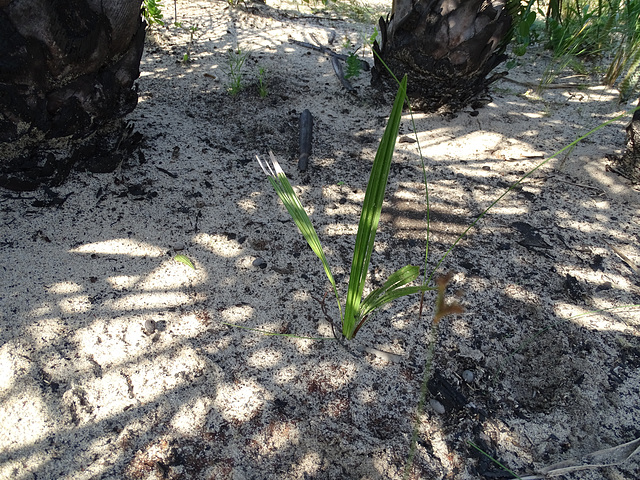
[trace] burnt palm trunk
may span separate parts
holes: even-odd
[[[631,121],[626,130],[626,150],[622,157],[616,159],[616,165],[622,174],[629,179],[635,184],[640,184],[640,98],[637,103],[639,109],[635,111]]]
[[[381,42],[373,48],[398,79],[407,74],[409,78],[408,94],[414,108],[427,111],[435,111],[442,108],[454,111],[469,105],[477,107],[486,101],[488,86],[503,75],[489,76],[493,69],[506,59],[504,51],[511,36],[512,17],[506,9],[507,0],[394,0],[391,16],[380,20]],[[390,76],[376,55],[373,82],[390,83]]]
[[[113,0],[106,2],[94,0],[0,0],[0,186],[20,190],[32,189],[41,184],[53,185],[60,184],[75,165],[98,171],[107,171],[116,167],[131,148],[131,143],[123,117],[135,108],[138,99],[132,85],[139,75],[139,66],[144,44],[145,31],[140,12],[141,0]]]

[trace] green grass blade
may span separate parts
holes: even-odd
[[[228,326],[258,333],[267,336],[278,336],[285,337],[318,341],[319,340],[327,340],[334,341],[337,339],[334,337],[311,337],[294,334],[289,334],[273,332],[256,328],[243,326],[241,325],[225,322],[219,322],[222,324]]]
[[[256,157],[261,167],[267,176],[274,189],[298,228],[306,240],[313,252],[317,255],[321,262],[334,291],[340,312],[342,318],[342,311],[335,281],[331,271],[320,241],[318,235],[300,201],[283,171],[272,152],[269,152],[271,160],[271,164]]]
[[[413,281],[419,276],[419,267],[410,265],[401,268],[392,274],[382,286],[372,291],[362,302],[360,311],[358,317],[362,318],[364,310],[367,305],[376,304],[378,298],[382,297],[387,291],[392,291]]]
[[[482,450],[481,448],[472,442],[471,441],[467,441],[467,443],[489,459],[505,471],[512,475],[515,479],[522,479],[517,474],[512,471],[490,455]]]
[[[405,77],[401,82],[391,113],[389,120],[377,152],[369,179],[359,223],[350,274],[343,326],[343,335],[348,339],[352,338],[355,330],[366,277],[379,221],[392,157],[406,96],[407,78]]]
[[[601,129],[615,122],[628,115],[632,115],[636,110],[640,109],[640,106],[629,111],[619,115],[604,122],[595,127],[538,164],[512,184],[485,209],[455,240],[439,260],[436,265],[432,270],[427,282],[428,283],[433,279],[438,269],[452,251],[467,234],[490,210],[508,194],[525,180],[546,164],[566,151],[572,149],[581,141]]]
[[[419,266],[408,265],[403,267],[402,267],[392,274],[389,277],[385,282],[381,288],[382,289],[393,289],[411,282],[417,278],[419,274]]]

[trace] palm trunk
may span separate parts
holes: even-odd
[[[14,1],[0,0],[0,186],[17,190],[33,189],[42,184],[55,185],[63,181],[73,166],[81,166],[98,171],[113,169],[123,160],[131,143],[122,117],[133,110],[137,103],[137,95],[132,86],[139,75],[139,66],[144,44],[145,27],[140,14],[141,0],[113,0],[105,3],[88,0],[30,0]]]
[[[387,65],[398,79],[407,74],[409,78],[409,96],[414,108],[427,111],[435,111],[442,108],[455,111],[470,105],[475,108],[486,102],[487,86],[504,74],[487,78],[491,71],[507,58],[504,51],[511,36],[512,18],[506,7],[506,0],[394,0],[391,16],[387,20],[380,18],[381,42],[374,45],[376,56],[372,83],[390,83],[390,77],[383,63]]]
[[[635,185],[640,184],[640,98],[637,103],[639,109],[635,111],[632,120],[626,129],[626,152],[616,162],[618,168],[623,175],[631,180]]]

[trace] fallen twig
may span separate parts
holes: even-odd
[[[640,437],[630,442],[613,447],[597,451],[586,455],[579,459],[568,460],[554,464],[539,471],[540,475],[536,475],[523,477],[518,477],[522,480],[528,480],[543,479],[567,474],[572,472],[603,467],[619,465],[640,451]]]
[[[556,177],[555,180],[559,181],[559,182],[579,187],[595,190],[601,193],[604,193],[602,189],[600,188],[587,185],[578,183],[571,182],[563,180],[560,179]]]
[[[609,242],[605,241],[610,248],[636,273],[638,273],[639,269],[637,265],[619,249],[611,244]]]
[[[339,54],[335,52],[330,48],[319,45],[314,45],[310,43],[296,40],[289,38],[288,42],[306,48],[321,52],[335,58],[345,61],[347,60],[348,56],[343,54]],[[363,71],[369,71],[370,67],[369,63],[364,60],[360,59],[359,60]]]
[[[178,175],[167,170],[161,167],[157,166],[156,167],[160,172],[164,173],[172,178],[178,178]]]
[[[565,84],[549,84],[542,87],[544,89],[558,89],[579,88],[588,87],[589,85],[585,83],[584,84],[578,83],[567,83]],[[529,88],[536,89],[541,85],[529,82],[523,82],[515,80],[505,76],[501,80]]]

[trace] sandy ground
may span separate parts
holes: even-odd
[[[140,155],[111,174],[74,173],[64,186],[48,191],[1,194],[0,479],[400,479],[407,462],[413,426],[419,424],[416,456],[409,479],[510,478],[469,444],[476,444],[519,475],[530,475],[545,466],[640,438],[640,311],[626,308],[584,315],[591,311],[640,303],[640,193],[608,169],[605,154],[621,152],[627,119],[617,121],[550,162],[497,205],[451,253],[437,271],[454,273],[449,295],[458,294],[467,311],[442,321],[435,350],[434,371],[424,414],[416,415],[429,341],[433,295],[427,295],[422,319],[417,296],[394,303],[361,329],[348,351],[334,341],[320,304],[329,287],[320,264],[297,231],[253,158],[272,149],[295,186],[318,231],[341,289],[345,291],[359,211],[370,168],[391,104],[369,87],[368,73],[353,82],[358,95],[344,92],[325,55],[288,43],[288,39],[325,42],[336,32],[336,50],[344,53],[345,38],[357,46],[374,28],[366,24],[271,4],[230,8],[226,2],[177,2],[179,19],[186,26],[198,25],[187,64],[181,62],[190,38],[186,31],[157,29],[146,48],[139,85],[140,103],[130,119],[146,137]],[[415,114],[416,133],[426,162],[430,205],[429,271],[472,220],[522,174],[585,132],[620,112],[614,91],[599,86],[596,78],[579,79],[588,86],[549,89],[538,97],[523,83],[537,83],[549,60],[544,52],[532,50],[510,74],[512,80],[495,84],[491,105],[450,116]],[[417,143],[398,142],[368,287],[379,285],[396,267],[424,262],[426,208]],[[306,173],[297,171],[298,116],[308,108],[315,119],[312,161]],[[618,466],[575,472],[565,479],[640,479],[637,454]],[[228,95],[227,51],[239,48],[248,55],[244,68],[245,89],[235,96]],[[318,340],[268,336],[226,326],[222,321],[273,332],[330,338]],[[358,352],[359,347],[374,347],[402,356],[398,363]],[[261,99],[256,83],[263,68],[268,95]],[[401,135],[413,135],[409,114],[403,117]],[[197,266],[194,271],[173,258],[185,254]],[[335,302],[326,301],[329,314],[338,318]],[[167,2],[166,19],[173,21],[173,2]]]

